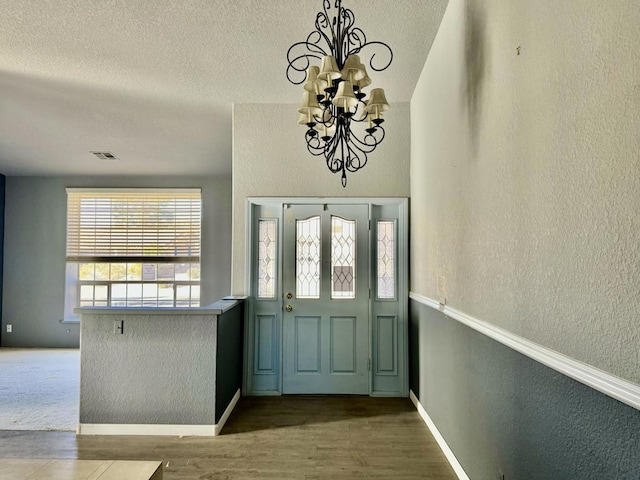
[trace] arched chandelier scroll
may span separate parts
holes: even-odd
[[[343,187],[347,185],[347,172],[355,172],[366,166],[368,155],[385,139],[383,112],[389,109],[384,90],[380,88],[371,89],[368,96],[364,89],[373,84],[366,67],[360,60],[360,55],[372,51],[368,66],[374,71],[386,71],[393,59],[393,52],[387,44],[379,41],[368,41],[364,32],[355,25],[355,17],[352,10],[342,7],[342,0],[323,0],[323,8],[315,17],[315,28],[306,39],[291,46],[287,53],[287,79],[295,85],[304,84],[303,99],[298,109],[299,117],[298,123],[306,127],[305,139],[308,151],[315,156],[324,156],[327,166],[332,173],[340,173]],[[312,64],[320,62],[320,66]]]

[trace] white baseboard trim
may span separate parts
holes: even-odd
[[[214,435],[218,436],[221,432],[228,419],[239,400],[241,395],[241,391],[242,390],[238,389],[218,422],[214,427]]]
[[[89,435],[158,436],[177,436],[181,437],[194,436],[216,436],[220,434],[225,424],[238,401],[241,393],[239,388],[217,424],[213,425],[178,425],[156,424],[78,424],[76,432],[77,435]]]
[[[182,437],[189,436],[215,436],[215,425],[178,425],[156,424],[78,424],[77,435],[121,435],[126,436],[130,435],[135,436],[178,436]]]
[[[450,464],[457,476],[459,480],[470,480],[466,473],[458,461],[454,454],[420,402],[412,390],[410,390],[409,397],[416,408],[419,414],[431,432]]]
[[[640,410],[640,386],[545,347],[530,341],[501,328],[478,319],[424,296],[411,292],[410,298],[424,305],[440,311],[446,315],[522,354],[551,368],[634,408]]]

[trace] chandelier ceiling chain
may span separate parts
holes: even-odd
[[[393,59],[393,52],[387,44],[379,41],[368,41],[364,32],[355,26],[355,16],[350,9],[342,7],[342,0],[323,0],[323,10],[317,13],[315,20],[315,28],[304,41],[293,44],[287,52],[287,79],[296,86],[304,83],[303,99],[297,111],[300,115],[298,123],[307,127],[305,137],[308,151],[315,156],[324,156],[327,166],[332,173],[341,173],[343,188],[347,183],[347,172],[356,172],[367,164],[368,156],[385,138],[382,113],[390,108],[383,89],[375,88],[369,91],[369,99],[363,89],[372,83],[365,66],[361,63],[359,54],[364,50],[373,50],[368,66],[374,71],[383,71],[389,67]],[[322,67],[311,64],[319,60]],[[352,130],[359,125],[359,132]]]

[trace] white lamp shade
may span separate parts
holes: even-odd
[[[362,78],[354,82],[354,84],[358,86],[361,90],[362,89],[372,84],[372,80],[369,76],[364,65],[361,65],[363,74]]]
[[[308,114],[301,114],[299,115],[298,124],[301,125],[305,125],[314,121],[312,116],[311,119]]]
[[[380,112],[387,111],[390,107],[385,95],[384,90],[381,88],[371,89],[369,100],[367,101],[367,105],[364,112]]]
[[[307,91],[303,92],[303,98],[300,104],[298,109],[298,113],[305,115],[309,113],[312,115],[321,113],[321,109],[317,101],[315,93]]]
[[[306,73],[306,82],[315,82],[320,72],[320,68],[317,66],[311,66],[307,68]]]
[[[318,78],[328,83],[332,81],[341,77],[341,73],[338,67],[336,59],[334,56],[325,56],[322,60],[322,64]]]
[[[358,103],[358,101],[354,94],[353,85],[351,82],[345,80],[339,83],[337,92],[333,100],[333,104],[346,110],[349,110],[355,107]]]
[[[306,76],[306,82],[304,85],[304,89],[311,92],[318,93],[323,90],[326,86],[326,82],[318,78],[318,76],[320,73],[320,68],[317,66],[311,66],[307,69]]]
[[[306,127],[309,128],[308,125],[310,123],[314,123],[316,124],[312,127],[316,130],[321,131],[321,129],[322,125],[317,123],[315,118],[314,118],[313,114],[300,114],[298,121],[298,124]]]
[[[341,74],[343,79],[348,80],[354,82],[363,78],[365,74],[363,66],[358,55],[349,55],[346,60]]]

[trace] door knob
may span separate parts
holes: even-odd
[[[293,309],[294,308],[290,305],[286,305],[285,309],[287,312],[291,312]]]
[[[287,293],[286,297],[287,299],[291,299],[293,296],[294,295],[290,292],[288,293]]]

